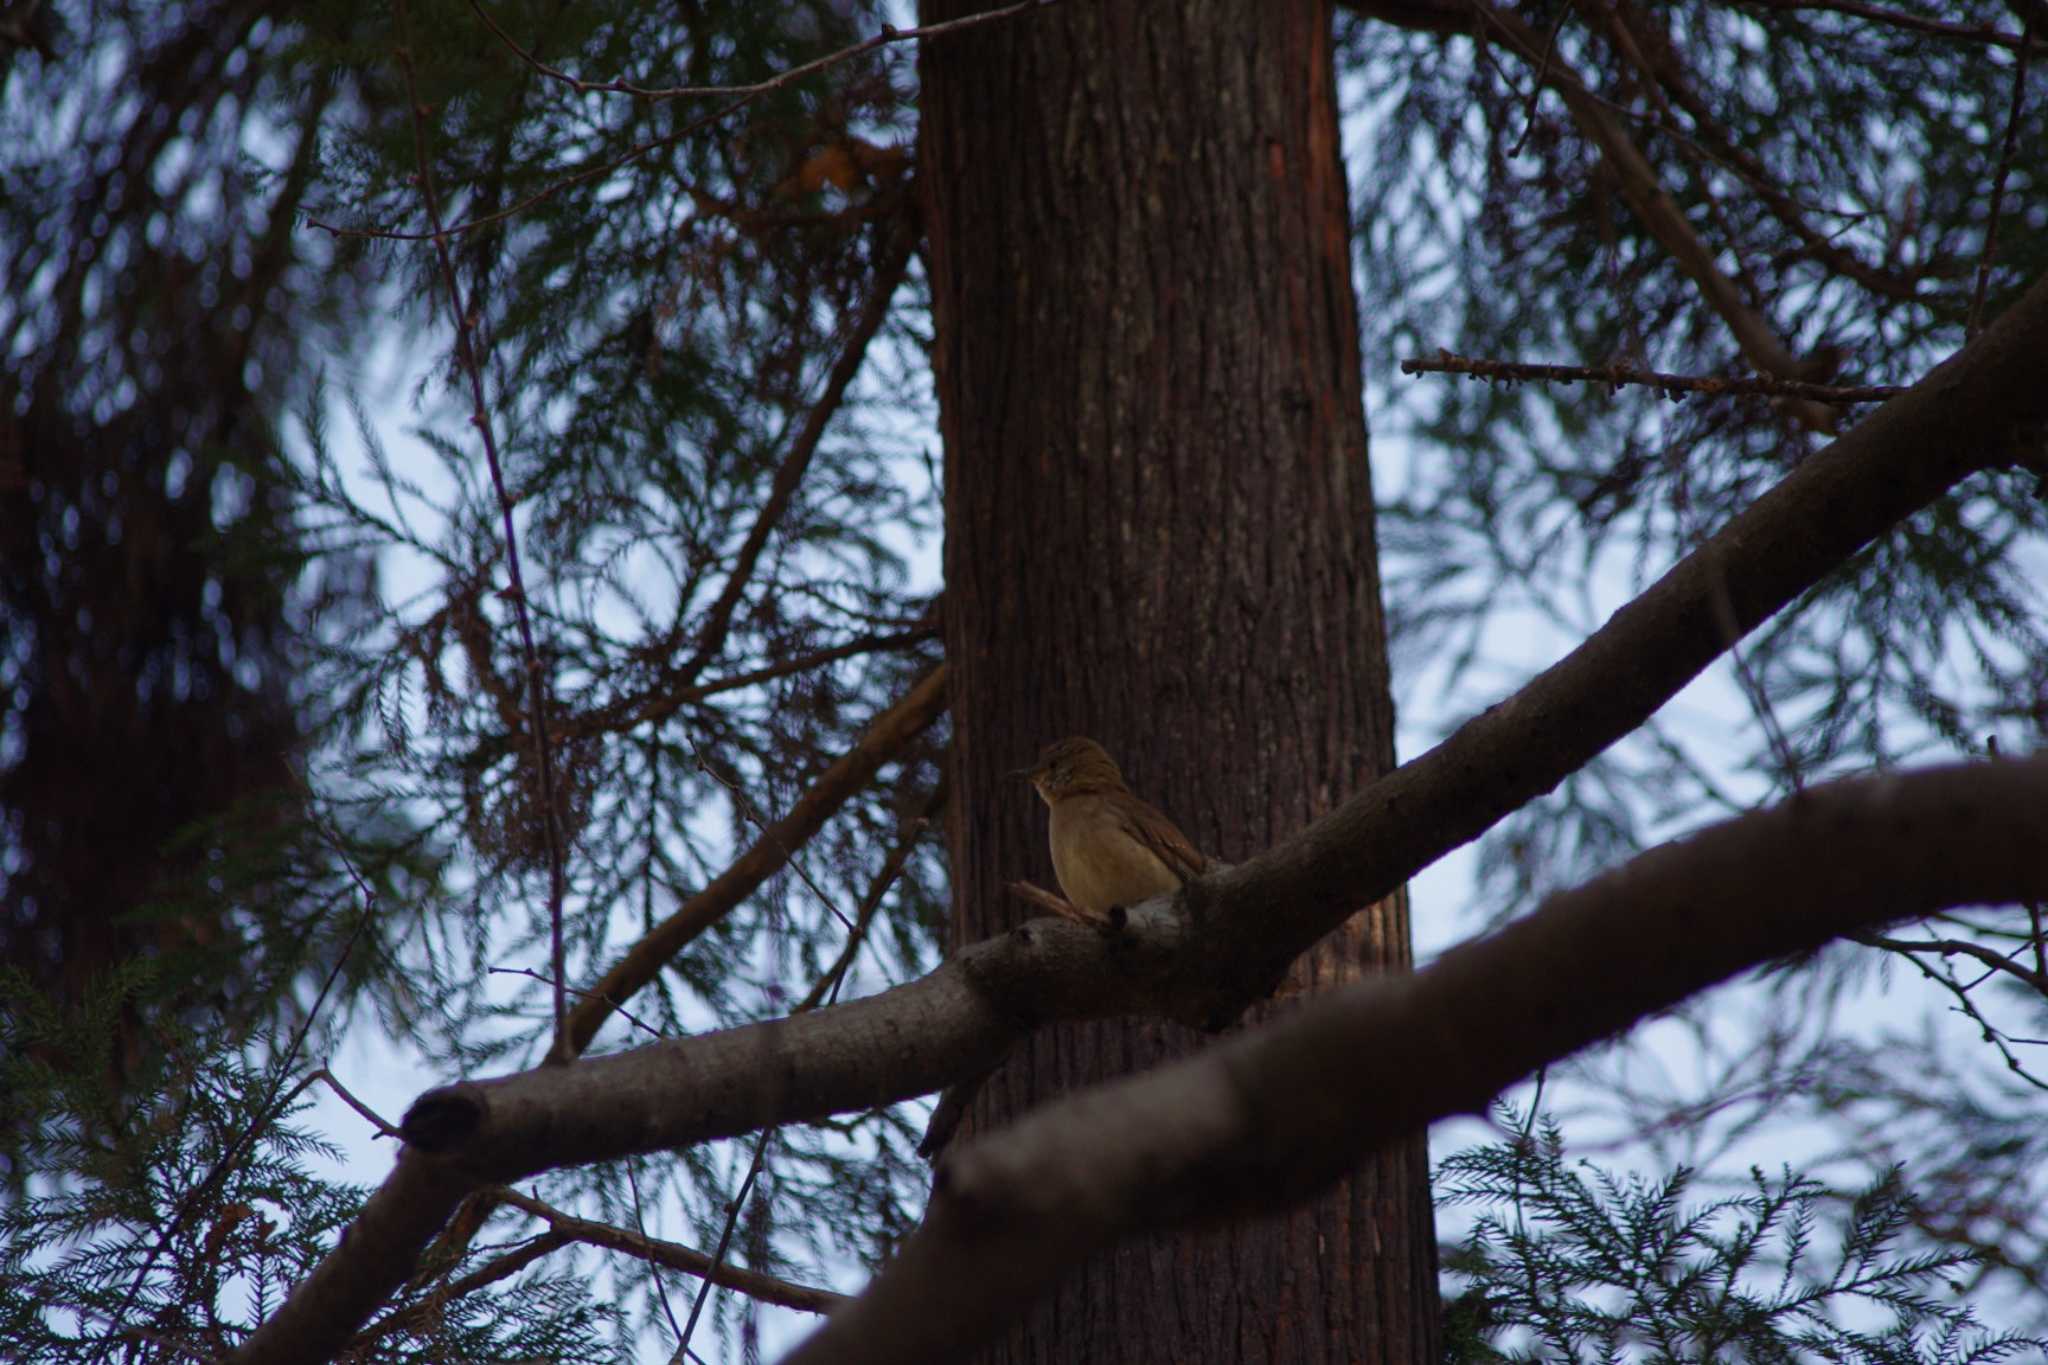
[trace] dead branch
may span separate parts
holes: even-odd
[[[1898,386],[1839,387],[1764,376],[1684,376],[1615,363],[1599,367],[1529,363],[1460,356],[1440,349],[1434,359],[1410,358],[1399,362],[1404,374],[1449,373],[1491,380],[1606,383],[1615,389],[1628,385],[1650,386],[1675,401],[1681,394],[1787,396],[1840,405],[1886,401],[1906,391]]]

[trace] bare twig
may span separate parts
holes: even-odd
[[[2010,975],[2048,999],[2048,973],[2026,967],[2008,955],[1969,940],[1943,939],[1905,940],[1865,934],[1858,940],[1873,946],[1903,953],[1933,953],[1943,955],[1961,955],[1971,957],[1996,972]],[[2031,943],[2023,942],[2017,951],[2034,947]]]
[[[724,1269],[724,1261],[741,1212],[762,1169],[769,1141],[778,1130],[774,1127],[764,1127],[756,1140],[750,1163],[739,1190],[727,1208],[727,1215],[707,1273],[701,1282],[676,1349],[671,1358],[671,1365],[682,1365],[689,1353],[689,1345],[714,1282],[712,1277]]]
[[[647,1238],[642,1199],[636,1175],[638,1160],[634,1159],[622,1163],[633,1201],[635,1232],[642,1241]],[[658,1273],[649,1273],[663,1312],[673,1334],[680,1340],[682,1336],[681,1324],[677,1321],[664,1278]],[[651,1261],[650,1266],[659,1264]]]
[[[855,44],[788,69],[767,80],[749,85],[648,87],[622,80],[598,82],[581,79],[542,62],[503,30],[478,0],[470,0],[471,7],[495,36],[522,61],[543,76],[567,85],[579,93],[618,93],[651,100],[708,97],[742,97],[750,100],[889,44],[946,36],[961,31],[1007,20],[1058,2],[1054,0],[1022,0],[1007,7],[908,29],[883,23],[875,34]]]
[[[764,840],[773,836],[768,824],[738,784],[718,772],[692,738],[691,748],[699,770],[725,789],[746,821],[759,830]],[[836,904],[811,875],[794,848],[780,848],[784,863],[812,893],[826,911],[851,933],[854,923],[839,910]]]
[[[666,1037],[661,1030],[647,1023],[619,1004],[616,1010],[627,1022],[653,1038]],[[547,976],[526,968],[490,967],[487,974],[499,974],[521,976],[547,984],[553,984]],[[591,996],[592,992],[571,986],[566,989],[579,1000]]]
[[[1983,1039],[1996,1048],[2013,1074],[2037,1089],[2048,1091],[2048,1082],[2030,1073],[2008,1045],[2005,1035],[1987,1020],[1971,996],[1970,989],[1948,969],[1938,971],[1920,958],[1919,953],[1932,951],[1946,956],[1949,952],[1964,952],[1976,957],[1982,946],[1955,941],[1924,943],[1886,938],[1873,934],[1855,935],[1860,942],[1901,953],[1918,968],[1925,978],[1949,992],[1957,1002],[1955,1008],[1977,1026]],[[2009,971],[2025,980],[2029,974],[2012,963],[1996,969]]]
[[[835,993],[864,941],[870,926],[889,888],[900,875],[930,823],[929,812],[908,822],[895,847],[888,853],[857,910],[854,924],[838,957],[791,1012],[799,1013],[819,1005],[828,992]]]
[[[506,487],[472,332],[476,324],[470,311],[476,300],[465,300],[449,249],[434,181],[425,120],[427,109],[420,99],[410,50],[409,13],[404,0],[395,7],[400,40],[395,52],[403,74],[412,121],[421,198],[432,228],[431,236],[449,304],[457,362],[467,378],[472,400],[471,422],[480,435],[503,524],[509,585],[504,595],[512,601],[519,634],[527,688],[538,797],[549,867],[549,914],[554,1016],[558,1032],[567,1011],[565,952],[562,921],[566,888],[563,843],[555,805],[555,783],[548,735],[545,680],[532,629],[517,540],[514,503]]]
[[[1107,918],[1085,910],[1062,897],[1025,880],[1015,880],[1006,884],[1006,890],[1023,902],[1059,917],[1081,923],[1100,926],[1107,923]]]
[[[715,1283],[761,1300],[809,1312],[828,1312],[845,1298],[830,1291],[792,1283],[759,1272],[733,1267],[714,1267],[712,1258],[693,1248],[611,1225],[577,1217],[508,1186],[495,1191],[502,1201],[543,1220],[550,1229],[578,1242],[620,1252]]]
[[[1780,396],[1841,405],[1886,401],[1905,391],[1902,386],[1832,386],[1766,376],[1689,376],[1654,371],[1616,362],[1601,367],[1526,363],[1460,356],[1440,349],[1434,359],[1411,358],[1400,361],[1400,368],[1405,374],[1448,373],[1492,380],[1560,382],[1600,382],[1616,388],[1628,385],[1650,386],[1676,402],[1681,394]]]
[[[1780,723],[1770,696],[1751,667],[1741,647],[1742,632],[1726,584],[1725,576],[1714,562],[1715,573],[1713,603],[1716,624],[1721,633],[1740,687],[1765,733],[1768,745],[1777,758],[1787,781],[1795,793],[1804,790],[1803,770],[1788,734]],[[1697,537],[1703,543],[1705,535]]]
[[[399,1130],[379,1114],[357,1098],[336,1078],[329,1067],[321,1067],[310,1073],[309,1080],[323,1081],[333,1093],[374,1127],[380,1137],[399,1137]]]

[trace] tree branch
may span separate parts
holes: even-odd
[[[905,630],[870,634],[755,669],[693,685],[672,687],[667,681],[657,689],[617,700],[558,723],[550,733],[558,741],[621,731],[665,720],[687,705],[724,692],[754,686],[867,653],[905,649],[939,635],[940,627],[935,623],[914,626]]]
[[[1723,319],[1744,355],[1761,371],[1785,379],[1809,378],[1768,319],[1752,308],[1736,285],[1715,265],[1713,252],[1699,238],[1661,182],[1655,169],[1593,92],[1550,51],[1519,17],[1482,0],[1471,0],[1485,18],[1531,64],[1538,79],[1558,93],[1584,134],[1598,147],[1615,175],[1622,195],[1647,230],[1669,252],[1679,269],[1695,282],[1708,306]],[[1833,419],[1824,408],[1802,413],[1802,422],[1818,430],[1831,429]]]
[[[1918,283],[1929,267],[1925,263],[1911,276],[1901,276],[1866,261],[1812,225],[1798,202],[1782,188],[1757,156],[1745,148],[1690,87],[1677,59],[1675,46],[1660,14],[1647,14],[1629,0],[1620,0],[1611,7],[1575,0],[1589,22],[1600,22],[1607,30],[1611,46],[1646,78],[1645,90],[1665,115],[1668,131],[1685,147],[1733,171],[1801,242],[1815,259],[1885,297],[1911,302],[1919,297]],[[1679,130],[1666,90],[1682,105],[1693,124],[1693,137],[1687,138]],[[1637,38],[1638,27],[1652,39],[1657,57],[1653,59]]]
[[[2048,850],[2039,837],[2048,800],[2048,758],[1981,762],[1836,782],[1650,852],[1410,977],[1384,977],[1316,1001],[1284,1020],[1167,1067],[1063,1098],[945,1159],[925,1223],[880,1277],[788,1358],[788,1365],[952,1360],[988,1337],[1085,1255],[1135,1232],[1267,1212],[1307,1197],[1343,1176],[1372,1148],[1450,1114],[1477,1111],[1511,1082],[1736,973],[1856,929],[1965,904],[2019,899],[2048,893]]]
[[[2000,46],[2017,51],[2030,43],[2027,35],[2011,33],[1991,25],[1970,25],[1931,19],[1852,0],[1745,0],[1748,5],[1785,12],[1810,11],[1828,11],[1866,19],[1876,23],[1954,40]]]
[[[2027,429],[2048,420],[2048,387],[2039,383],[2040,356],[2048,353],[2048,280],[2039,281],[1972,344],[1796,469],[1560,662],[1436,747],[1261,856],[1189,887],[1184,908],[1162,899],[1132,909],[1118,936],[1062,920],[1039,920],[964,950],[921,981],[829,1010],[503,1078],[444,1087],[420,1097],[401,1125],[409,1145],[343,1241],[236,1353],[236,1361],[302,1361],[331,1355],[408,1273],[421,1248],[468,1190],[558,1166],[665,1148],[930,1092],[995,1064],[1017,1039],[1046,1021],[1149,1013],[1181,1018],[1230,1018],[1300,952],[1347,916],[1558,782],[1656,711],[1725,649],[1716,599],[1744,632],[1813,587],[1857,550],[1977,471],[2016,458]]]
[[[824,771],[782,818],[763,828],[760,837],[722,874],[636,943],[579,1001],[569,1013],[549,1055],[549,1062],[565,1062],[581,1054],[604,1021],[629,997],[647,984],[679,951],[718,922],[779,868],[849,799],[867,785],[876,772],[928,726],[945,709],[947,668],[942,663],[925,676],[905,697],[875,719],[855,747]]]
[[[890,304],[909,267],[915,235],[906,224],[899,223],[887,230],[887,243],[868,296],[828,376],[824,390],[806,416],[805,423],[776,472],[767,498],[760,508],[717,597],[708,610],[693,653],[680,672],[685,683],[693,683],[723,647],[734,613],[752,578],[756,561],[787,509],[849,385],[862,366],[870,344],[888,316]]]
[[[591,92],[622,93],[649,100],[715,97],[755,97],[775,90],[885,45],[938,38],[990,23],[998,23],[1053,3],[1057,0],[1020,0],[1008,7],[918,27],[900,28],[887,24],[864,40],[782,71],[766,80],[748,85],[648,87],[622,80],[592,81],[578,78],[543,62],[512,38],[477,0],[470,0],[471,7],[493,35],[525,64],[542,76],[566,85],[579,94]]]
[[[787,1281],[756,1271],[729,1265],[714,1265],[711,1257],[689,1246],[654,1238],[629,1229],[577,1217],[507,1188],[497,1192],[502,1200],[544,1220],[552,1231],[574,1241],[621,1252],[649,1262],[687,1273],[762,1301],[813,1313],[828,1313],[847,1301],[844,1295]]]

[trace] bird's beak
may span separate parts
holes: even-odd
[[[1018,780],[1031,781],[1036,775],[1037,771],[1035,767],[1026,767],[1012,770],[1005,775],[1007,780],[1014,781]]]

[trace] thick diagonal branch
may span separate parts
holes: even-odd
[[[1275,1211],[1336,1181],[1373,1147],[1449,1114],[1476,1111],[1518,1078],[1745,969],[1856,929],[1963,905],[2048,896],[2048,757],[2021,762],[1998,760],[1834,783],[1644,855],[1486,939],[1459,947],[1414,977],[1384,977],[1310,1004],[1294,1016],[1167,1068],[1067,1097],[946,1158],[925,1223],[881,1276],[789,1358],[790,1365],[953,1360],[989,1335],[1090,1252],[1141,1230]]]

